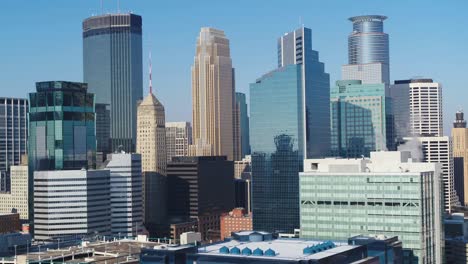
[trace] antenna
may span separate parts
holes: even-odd
[[[149,53],[149,90],[150,94],[153,94],[152,89],[152,67],[151,54],[151,50]]]

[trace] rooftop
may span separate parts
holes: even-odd
[[[358,16],[350,17],[349,20],[354,23],[356,22],[371,21],[383,21],[387,19],[388,18],[387,16],[379,15],[360,15],[362,16]]]

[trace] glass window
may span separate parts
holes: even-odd
[[[58,106],[62,106],[63,104],[63,93],[61,92],[57,92],[53,93],[55,94],[55,105]]]
[[[39,92],[41,93],[37,93],[37,106],[40,107],[44,107],[46,106],[46,102],[45,93]]]
[[[70,92],[63,92],[63,106],[72,106],[72,93]]]
[[[53,92],[49,92],[45,95],[47,95],[47,105],[50,106],[54,106],[54,94]]]
[[[73,106],[84,106],[85,104],[85,98],[83,93],[80,93],[77,92],[73,93]]]

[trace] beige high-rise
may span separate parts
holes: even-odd
[[[230,56],[229,40],[225,36],[224,32],[216,29],[203,27],[197,40],[196,53],[192,70],[192,106],[193,128],[192,132],[193,144],[189,148],[191,156],[223,155],[227,156],[229,160],[233,160],[234,156],[233,149],[233,122],[234,88],[232,62]]]
[[[16,209],[19,214],[21,220],[29,220],[29,213],[28,198],[29,194],[28,189],[28,164],[22,164],[24,165],[12,166],[10,168],[11,184],[11,188],[10,192],[6,193],[0,193],[0,214],[7,213],[11,213],[12,209]]]
[[[463,186],[457,186],[458,191],[457,193],[459,195],[462,205],[468,205],[468,128],[466,128],[466,122],[463,118],[463,112],[459,111],[456,114],[456,119],[453,125],[452,131],[453,151],[453,155],[456,167],[455,168],[455,178],[463,178]],[[463,172],[461,172],[461,168],[458,168],[459,164],[458,161],[461,160],[463,164]],[[458,173],[463,173],[463,175],[458,175]]]
[[[143,178],[143,207],[145,223],[159,223],[165,219],[165,187],[166,165],[166,147],[165,114],[164,107],[151,92],[138,106],[137,115],[137,153],[141,154]]]

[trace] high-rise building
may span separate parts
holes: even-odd
[[[143,228],[142,176],[141,167],[141,155],[137,154],[121,153],[107,154],[107,159],[105,169],[110,171],[110,184],[111,232],[114,237],[120,236],[129,237],[135,237],[140,233]]]
[[[97,147],[96,151],[102,153],[102,159],[105,159],[105,154],[110,153],[111,151],[111,146],[110,127],[111,123],[110,114],[110,108],[108,104],[95,104],[96,120],[96,135]]]
[[[83,66],[84,82],[88,83],[90,92],[96,94],[96,103],[109,105],[110,113],[110,137],[111,151],[118,150],[120,146],[127,152],[135,151],[136,137],[137,101],[142,99],[143,95],[142,46],[142,18],[134,14],[106,14],[88,18],[83,21]],[[107,140],[103,137],[98,137],[98,140]],[[99,147],[107,143],[98,143]],[[105,128],[97,128],[98,131]]]
[[[389,95],[392,101],[393,118],[394,122],[394,128],[395,138],[397,143],[401,143],[403,138],[411,136],[410,127],[410,111],[409,107],[410,103],[410,89],[409,84],[412,80],[395,80],[393,85],[390,85],[389,90]]]
[[[166,122],[166,149],[167,161],[170,162],[172,157],[183,156],[189,156],[189,147],[192,143],[192,128],[190,122]]]
[[[167,167],[168,187],[168,193],[172,194],[168,200],[168,212],[171,223],[198,221],[198,230],[202,235],[203,240],[209,239],[211,232],[219,232],[220,217],[222,213],[228,212],[234,208],[234,191],[233,162],[226,160],[226,156],[205,156],[201,157],[173,157],[171,162],[169,162]]]
[[[456,113],[456,119],[453,124],[453,127],[451,132],[452,136],[453,149],[454,169],[454,183],[455,189],[462,205],[468,205],[468,129],[466,126],[466,122],[464,119],[464,114],[461,110]]]
[[[329,74],[325,72],[325,64],[319,61],[319,52],[312,49],[312,33],[310,28],[302,27],[291,32],[285,34],[278,39],[278,68],[293,64],[302,65],[301,72],[301,82],[304,95],[305,104],[303,107],[305,123],[306,151],[305,155],[310,158],[318,158],[328,154],[330,147],[330,108],[329,104],[330,98],[330,79]]]
[[[53,240],[63,237],[85,237],[91,235],[110,235],[111,227],[110,176],[108,170],[53,170],[48,171],[34,171],[34,235],[36,240]]]
[[[18,212],[22,221],[25,222],[29,221],[29,198],[30,194],[28,186],[29,186],[28,175],[28,167],[26,163],[21,165],[13,166],[10,167],[11,185],[10,191],[6,192],[0,193],[0,213],[9,213],[13,211]]]
[[[391,104],[386,94],[386,86],[384,83],[372,84],[364,84],[359,80],[351,80],[345,81],[341,80],[336,82],[336,86],[331,88],[331,115],[332,153],[334,156],[349,157],[354,157],[369,156],[371,151],[393,149],[394,145],[392,119]]]
[[[234,178],[239,179],[246,179],[251,180],[252,173],[251,168],[252,164],[251,159],[251,155],[248,155],[239,161],[235,161],[234,164]]]
[[[447,212],[452,212],[453,208],[459,205],[460,202],[455,189],[454,182],[454,162],[452,149],[453,147],[451,138],[447,136],[441,136],[439,137],[425,137],[405,138],[406,141],[415,140],[419,142],[422,152],[422,160],[420,161],[431,163],[437,163],[441,164],[442,177],[443,183],[444,207]]]
[[[247,212],[244,208],[235,208],[231,211],[221,216],[220,222],[220,226],[221,240],[230,237],[232,232],[247,231],[253,230],[252,221],[252,214]]]
[[[190,146],[190,156],[227,156],[228,160],[234,160],[233,133],[234,83],[232,63],[230,53],[229,41],[226,37],[223,31],[212,28],[202,27],[197,41],[196,52],[192,69],[192,108],[193,128],[192,133],[193,145]]]
[[[26,154],[27,150],[27,134],[28,136],[27,123],[28,101],[29,100],[20,98],[8,98],[2,97],[0,100],[0,143],[2,150],[0,154],[0,192],[9,192],[11,180],[9,167],[20,164],[22,155]]]
[[[166,215],[166,164],[167,160],[166,151],[166,141],[165,112],[164,107],[156,97],[152,93],[152,89],[150,89],[150,94],[138,105],[137,138],[137,153],[141,154],[141,162],[143,174],[143,193],[144,221],[146,225],[159,224],[165,221]]]
[[[249,118],[248,114],[247,109],[246,97],[244,93],[236,92],[235,97],[234,120],[234,152],[235,160],[242,160],[245,156],[250,154],[249,126]]]
[[[389,41],[388,34],[384,33],[383,28],[383,21],[388,17],[377,15],[367,15],[363,16],[358,16],[349,18],[353,25],[353,31],[348,37],[348,64],[342,66],[342,80],[361,80],[363,84],[370,84],[381,83],[390,84],[389,61]]]
[[[360,235],[378,235],[393,236],[397,235],[403,244],[406,259],[404,263],[442,263],[444,246],[443,242],[444,234],[443,223],[442,182],[440,165],[435,163],[424,163],[413,161],[409,152],[372,152],[370,158],[346,159],[313,159],[304,161],[304,172],[300,176],[301,237],[334,240],[344,240],[351,236]],[[412,252],[415,257],[410,257]]]
[[[442,89],[442,85],[433,81],[432,79],[416,79],[410,81],[409,85],[410,91],[409,95],[410,123],[410,131],[413,136],[443,136]]]
[[[306,145],[305,96],[302,74],[303,74],[302,65],[290,64],[266,74],[250,85],[250,129],[252,169],[252,201],[253,225],[255,230],[291,232],[299,226],[299,212],[298,193],[299,173],[302,169],[303,159],[306,154]]]

